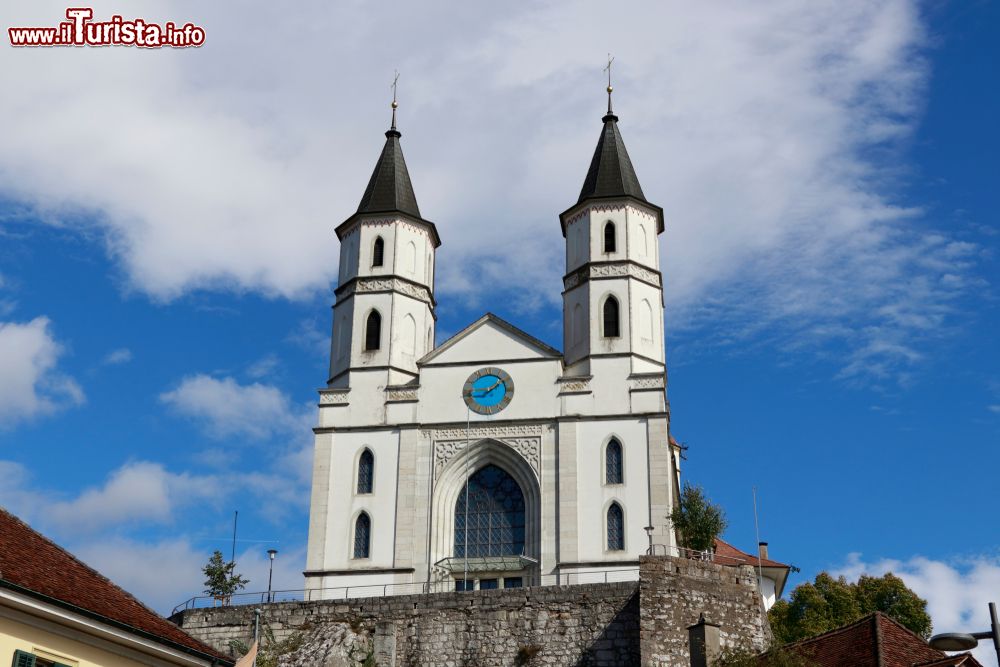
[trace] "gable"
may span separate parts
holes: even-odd
[[[560,359],[561,355],[558,351],[496,316],[489,313],[443,343],[419,361],[419,365],[435,365],[490,362],[495,361]]]

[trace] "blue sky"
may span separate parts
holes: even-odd
[[[755,541],[751,489],[757,487],[761,529],[774,557],[802,567],[799,582],[825,568],[849,575],[895,569],[929,599],[938,630],[983,624],[988,591],[1000,591],[1000,534],[994,516],[1000,437],[1000,356],[997,344],[998,165],[997,2],[896,2],[775,2],[766,9],[638,3],[631,19],[608,23],[602,5],[552,2],[510,12],[442,3],[384,13],[342,3],[305,2],[293,16],[263,4],[241,12],[194,2],[95,4],[95,13],[200,22],[207,30],[206,46],[181,52],[100,49],[2,50],[0,80],[14,95],[0,112],[0,340],[0,502],[163,611],[200,590],[200,566],[216,547],[228,552],[233,510],[240,510],[239,561],[258,586],[265,583],[264,549],[278,547],[278,582],[297,589],[302,581],[315,390],[326,378],[331,295],[339,249],[332,229],[356,207],[383,140],[392,71],[399,68],[403,143],[421,210],[440,227],[438,341],[490,310],[558,347],[560,343],[559,283],[563,260],[557,215],[575,200],[601,127],[604,52],[616,54],[616,106],[643,191],[666,210],[667,230],[661,239],[666,282],[669,389],[675,437],[690,446],[683,474],[728,510],[730,542],[749,550]],[[55,24],[65,6],[17,0],[0,10],[5,26]],[[469,281],[473,271],[492,278],[485,289]]]

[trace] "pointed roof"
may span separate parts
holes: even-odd
[[[377,213],[400,212],[417,218],[421,217],[400,144],[401,133],[393,127],[385,133],[386,141],[356,213]]]
[[[232,660],[192,637],[175,625],[148,608],[131,595],[11,514],[0,507],[0,587],[71,611],[140,637],[192,655],[209,663],[232,664]]]
[[[647,201],[644,195],[617,125],[618,117],[609,111],[603,118],[604,125],[579,197],[578,204],[586,199],[627,196],[635,198],[643,202]]]

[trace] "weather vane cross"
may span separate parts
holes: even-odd
[[[608,98],[608,114],[612,113],[611,99],[611,95],[613,90],[611,76],[611,72],[612,64],[614,59],[609,52],[607,65],[604,69],[608,75],[608,84],[607,88]]]
[[[397,99],[397,88],[399,76],[398,70],[394,70],[394,79],[391,85],[393,93],[393,99],[391,104],[392,112],[392,118],[391,129],[396,130],[396,110],[398,106]]]

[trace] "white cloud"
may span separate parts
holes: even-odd
[[[255,383],[243,385],[231,378],[218,379],[202,374],[184,378],[176,389],[161,394],[160,400],[184,415],[192,418],[202,424],[210,435],[219,438],[241,435],[261,439],[294,431],[304,424],[303,417],[292,405],[289,399],[276,387]]]
[[[127,348],[118,348],[108,353],[102,362],[106,365],[118,365],[125,364],[131,361],[133,357],[131,350]]]
[[[268,354],[250,365],[246,371],[246,375],[254,379],[261,379],[273,375],[280,367],[281,363],[277,356],[273,354]]]
[[[388,86],[393,68],[402,70],[400,119],[405,148],[422,212],[437,223],[444,242],[439,259],[439,298],[496,299],[468,276],[471,265],[524,308],[557,302],[563,253],[556,214],[575,201],[598,134],[603,98],[602,59],[606,49],[616,53],[616,109],[645,193],[666,208],[668,230],[662,243],[672,327],[734,331],[736,337],[764,327],[846,343],[850,349],[843,377],[891,374],[915,365],[923,336],[951,315],[950,302],[967,284],[972,250],[914,224],[921,212],[887,195],[905,167],[871,157],[891,153],[917,122],[929,69],[922,56],[925,36],[917,0],[667,4],[653,1],[629,5],[629,21],[608,22],[606,4],[569,2],[485,6],[446,1],[396,6],[392,23],[368,6],[307,0],[291,15],[276,4],[253,2],[234,12],[222,5],[132,6],[147,17],[200,22],[207,28],[207,45],[183,52],[92,49],[11,50],[0,81],[19,101],[0,110],[0,168],[7,193],[58,219],[61,212],[92,212],[134,288],[162,300],[203,287],[296,296],[324,287],[335,277],[337,246],[330,228],[352,212],[364,189],[386,126]],[[36,0],[6,3],[1,10],[6,25],[54,25],[66,7]]]
[[[60,408],[84,403],[84,393],[74,379],[58,371],[57,367],[58,359],[63,353],[63,347],[52,335],[49,318],[38,317],[28,323],[0,322],[0,376],[3,380],[0,384],[0,427],[13,425],[18,422],[53,412]]]
[[[901,578],[905,584],[928,602],[928,611],[932,619],[934,632],[977,632],[989,627],[988,602],[996,601],[996,594],[1000,589],[1000,556],[982,556],[944,561],[916,556],[905,561],[884,559],[868,562],[858,553],[850,553],[844,566],[832,572],[836,576],[843,575],[853,581],[863,574],[881,575],[890,571]],[[997,666],[996,655],[991,644],[984,642],[974,652],[977,659],[985,665]]]
[[[126,464],[113,472],[102,486],[86,489],[72,500],[51,502],[44,507],[44,516],[48,522],[67,532],[90,532],[108,527],[137,522],[168,523],[174,520],[176,510],[180,507],[221,497],[226,492],[220,479],[214,477],[172,473],[159,464],[139,461]]]

